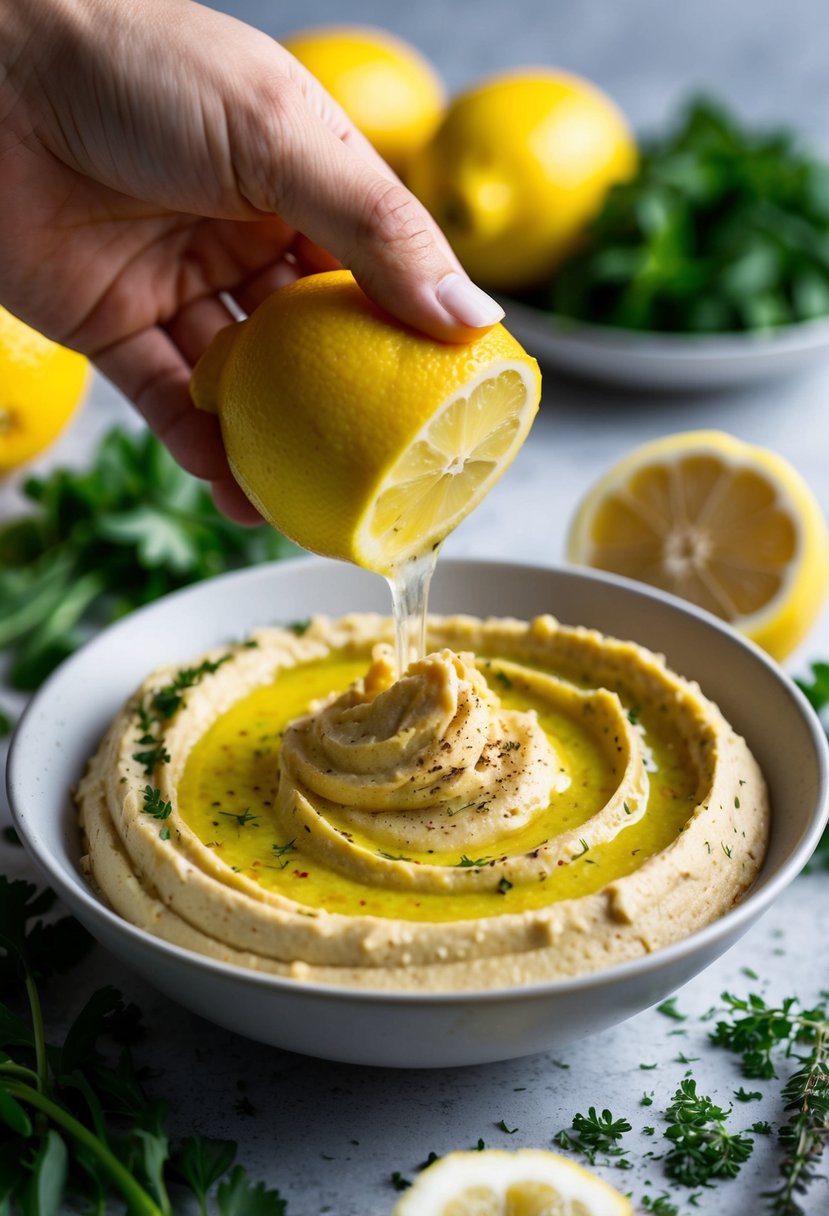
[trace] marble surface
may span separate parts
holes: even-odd
[[[291,1216],[382,1216],[394,1207],[393,1170],[410,1179],[427,1155],[476,1145],[550,1147],[554,1135],[591,1104],[630,1119],[631,1171],[601,1170],[637,1202],[668,1190],[683,1216],[739,1216],[764,1210],[759,1197],[775,1180],[775,1142],[758,1136],[753,1156],[738,1179],[697,1195],[667,1186],[658,1157],[665,1149],[662,1113],[688,1066],[702,1089],[727,1106],[741,1081],[731,1058],[706,1042],[711,1023],[701,1020],[725,989],[815,1001],[829,974],[829,942],[825,933],[829,873],[803,875],[734,950],[678,993],[677,1004],[689,1019],[679,1024],[654,1011],[559,1053],[480,1068],[396,1073],[302,1059],[234,1037],[168,1003],[99,947],[79,970],[48,988],[47,1018],[58,1030],[99,984],[114,983],[143,1007],[149,1033],[137,1056],[155,1072],[150,1088],[171,1101],[171,1130],[235,1138],[250,1172],[281,1188]],[[447,6],[430,0],[399,8],[373,0],[354,1],[346,15],[334,0],[308,0],[303,4],[243,0],[222,5],[278,34],[305,24],[349,18],[383,23],[422,45],[454,88],[503,64],[545,59],[585,72],[611,90],[639,126],[661,121],[666,109],[691,87],[716,88],[753,116],[797,122],[819,141],[824,140],[829,88],[824,49],[825,7],[817,0],[758,0],[752,5],[700,0],[693,6],[666,5],[659,0],[557,0],[516,0],[509,8],[461,0],[451,7],[453,25],[462,24],[463,38],[446,36]],[[489,556],[552,563],[562,560],[566,524],[577,498],[612,461],[638,443],[674,431],[713,426],[776,449],[800,468],[829,514],[829,362],[795,378],[762,384],[740,393],[688,396],[619,394],[572,383],[546,372],[543,405],[531,436],[509,474],[445,545],[447,555]],[[129,408],[103,380],[97,380],[87,410],[38,468],[85,461],[98,435],[114,422],[137,426]],[[775,1084],[746,1085],[763,1091],[763,1100],[735,1108],[735,1127],[783,1117]],[[829,658],[829,610],[787,667],[804,674],[811,659]],[[2,844],[0,872],[34,876],[24,852]],[[815,1187],[803,1209],[813,1216],[829,1209],[829,1183]],[[0,520],[18,506],[14,485],[0,486]],[[0,705],[18,712],[23,703],[0,685]],[[642,1095],[652,1092],[654,1105],[640,1106]],[[8,810],[0,793],[0,814],[7,823]]]

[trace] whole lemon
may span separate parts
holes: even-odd
[[[341,26],[304,30],[287,37],[282,43],[320,82],[397,173],[405,174],[412,154],[430,138],[440,121],[445,105],[445,92],[441,81],[432,66],[413,46],[383,30],[366,26]]]
[[[190,389],[197,406],[218,414],[228,457],[236,479],[266,519],[302,547],[389,575],[407,560],[432,550],[468,514],[511,463],[531,426],[541,394],[538,365],[500,324],[470,343],[442,343],[405,327],[370,301],[346,270],[305,277],[275,292],[248,319],[219,331],[194,370]]]
[[[82,400],[89,377],[88,362],[83,356],[48,339],[0,306],[0,472],[14,468],[37,455],[56,439]]]
[[[440,224],[470,276],[488,286],[512,292],[544,281],[578,242],[587,222],[599,211],[609,186],[633,175],[637,160],[636,145],[622,113],[604,93],[581,77],[554,70],[528,69],[491,77],[453,100],[436,134],[414,159],[407,182]]]

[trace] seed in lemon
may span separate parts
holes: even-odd
[[[0,472],[12,469],[37,455],[56,439],[82,400],[89,377],[88,363],[84,357],[51,341],[0,307]]]
[[[439,223],[472,279],[510,292],[543,282],[577,244],[587,223],[597,214],[610,186],[633,175],[637,159],[635,144],[623,114],[605,94],[581,77],[553,70],[512,71],[490,78],[454,99],[434,137],[413,160],[407,183]]]
[[[190,389],[197,406],[218,413],[229,462],[241,487],[268,522],[303,547],[326,556],[345,559],[384,574],[437,545],[477,504],[508,467],[530,429],[541,396],[538,365],[500,324],[468,344],[441,343],[407,328],[369,301],[346,270],[306,277],[275,292],[250,318],[220,331],[195,369]]]
[[[444,87],[434,68],[413,46],[383,30],[366,26],[333,26],[303,30],[287,37],[282,43],[320,82],[389,164],[399,173],[405,174],[410,158],[431,136],[441,119],[445,104]]]
[[[568,557],[574,562],[621,574],[672,592],[720,616],[779,659],[790,653],[807,634],[822,606],[829,583],[829,536],[822,510],[802,476],[778,454],[717,431],[695,431],[669,436],[637,448],[602,477],[578,506],[567,537]]]
[[[493,1150],[454,1152],[439,1159],[423,1171],[395,1206],[393,1216],[633,1216],[633,1210],[628,1200],[614,1188],[592,1173],[561,1155],[545,1150],[522,1149],[512,1152]]]

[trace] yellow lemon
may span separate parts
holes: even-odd
[[[87,360],[81,355],[56,344],[22,322],[12,314],[0,307],[0,473],[16,467],[40,453],[59,435],[81,401],[89,376]]]
[[[542,282],[576,245],[586,225],[599,210],[609,186],[633,175],[637,158],[635,145],[624,117],[609,98],[585,79],[550,69],[530,69],[494,76],[454,99],[432,141],[414,158],[407,182],[437,220],[472,278],[494,288],[514,291]]]
[[[440,121],[446,103],[443,86],[434,69],[413,46],[383,30],[360,26],[314,28],[292,34],[282,44],[316,77],[392,167],[404,175],[411,155],[429,139]]]
[[[241,487],[267,520],[302,547],[386,573],[437,544],[468,514],[510,464],[529,430],[541,395],[538,365],[500,324],[470,344],[444,344],[405,327],[369,301],[346,270],[309,276],[276,292],[248,319],[220,332],[196,367],[190,389],[198,407],[218,412],[230,464]]]
[[[639,447],[610,470],[583,498],[569,529],[568,554],[571,561],[619,573],[677,594],[725,619],[780,660],[793,650],[806,635],[822,606],[829,581],[829,539],[826,522],[815,497],[799,473],[778,454],[717,431],[695,431],[669,436]]]
[[[595,1175],[561,1155],[545,1150],[522,1149],[515,1151],[493,1150],[454,1152],[439,1159],[423,1171],[394,1207],[394,1216],[556,1216],[633,1216],[633,1208],[627,1199],[614,1188]]]

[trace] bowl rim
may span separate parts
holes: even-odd
[[[17,723],[10,742],[5,783],[14,824],[31,858],[75,916],[74,904],[82,905],[91,918],[105,921],[117,936],[218,977],[282,995],[373,1005],[430,1006],[463,1003],[498,1004],[515,1000],[546,1000],[625,983],[704,951],[726,937],[738,937],[767,909],[810,860],[829,818],[829,742],[819,719],[804,694],[776,662],[759,647],[712,614],[680,598],[627,578],[586,567],[471,557],[443,558],[442,569],[483,567],[504,577],[511,571],[558,575],[616,587],[690,616],[727,637],[731,644],[747,649],[797,704],[814,746],[818,775],[814,808],[808,825],[794,848],[758,890],[752,887],[742,900],[717,920],[677,941],[637,958],[581,975],[523,985],[424,992],[360,988],[275,975],[200,954],[155,935],[120,916],[97,895],[75,865],[70,882],[63,866],[29,834],[29,822],[17,799],[25,795],[28,736],[28,725],[57,682],[86,661],[86,656],[100,638],[131,630],[136,620],[164,611],[169,602],[209,595],[214,584],[267,578],[274,571],[329,568],[340,565],[324,558],[300,556],[225,573],[175,591],[129,614],[100,632],[66,660],[45,681],[30,700]]]
[[[710,360],[803,354],[829,346],[829,315],[792,322],[766,330],[724,331],[709,333],[695,333],[649,330],[637,330],[579,319],[539,308],[501,293],[499,300],[506,312],[506,323],[521,322],[543,330],[549,340],[559,343],[570,343],[583,349],[636,356],[643,355],[655,361],[691,356]]]

